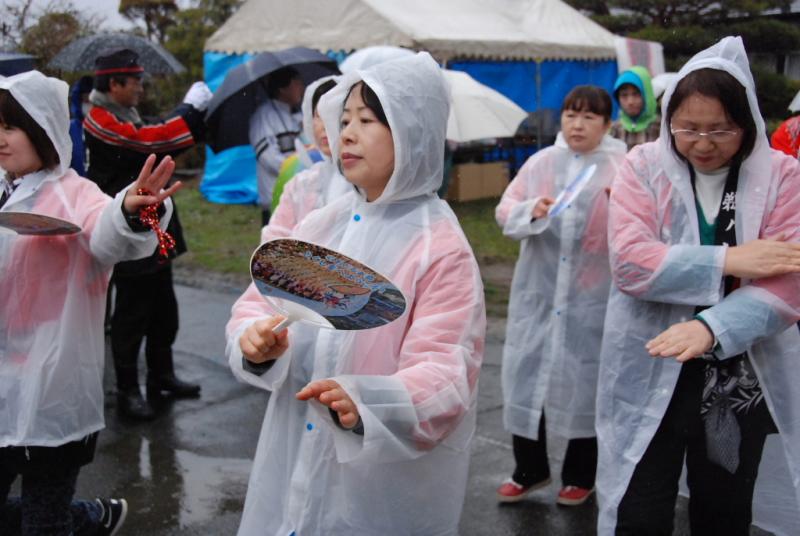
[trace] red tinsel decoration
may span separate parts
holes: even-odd
[[[139,218],[142,223],[152,229],[156,234],[158,238],[158,253],[165,259],[169,259],[169,252],[175,248],[176,244],[174,238],[168,233],[160,228],[159,223],[158,208],[158,204],[153,204],[139,209]],[[143,196],[153,195],[147,190],[141,188],[137,190],[137,194]]]

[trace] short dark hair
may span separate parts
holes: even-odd
[[[60,163],[60,158],[52,141],[44,130],[28,113],[19,103],[8,90],[0,89],[0,124],[22,130],[28,137],[42,163],[44,169],[51,169]]]
[[[718,100],[721,104],[727,116],[735,125],[743,130],[742,143],[739,150],[733,157],[732,161],[740,163],[753,151],[757,136],[757,129],[745,87],[729,73],[718,69],[705,68],[692,71],[679,81],[669,101],[666,114],[666,123],[670,125],[674,114],[684,101],[695,93]],[[674,136],[670,135],[670,143],[673,150],[680,158],[684,159],[677,150],[675,145]]]
[[[336,86],[336,82],[333,80],[328,80],[318,85],[313,94],[311,102],[312,106],[312,114],[316,111],[317,105],[322,96]]]
[[[580,85],[572,89],[564,99],[561,109],[561,113],[568,110],[576,111],[580,112],[587,111],[604,117],[606,121],[610,121],[612,109],[612,104],[611,99],[607,91],[600,87],[589,85]]]
[[[385,126],[391,130],[390,126],[382,105],[376,94],[367,84],[362,81],[360,81],[351,87],[345,98],[345,102],[356,87],[360,87],[359,91],[361,97],[367,108],[371,110],[378,120]]]
[[[293,79],[301,77],[299,73],[295,68],[288,66],[277,70],[268,75],[266,85],[266,90],[269,98],[274,99],[277,97],[279,90],[285,88],[291,83]]]

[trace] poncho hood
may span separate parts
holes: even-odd
[[[71,160],[72,142],[69,136],[69,120],[68,101],[69,87],[67,83],[56,78],[48,77],[37,71],[30,71],[5,78],[0,78],[0,89],[8,90],[14,98],[37,123],[42,127],[54,146],[59,157],[59,163],[52,171],[58,176],[63,175],[69,167]]]
[[[344,75],[336,87],[324,95],[317,106],[329,134],[332,153],[337,163],[339,151],[340,120],[346,98],[352,86],[362,81],[375,92],[385,112],[393,136],[395,168],[383,193],[373,202],[378,204],[389,203],[424,195],[433,195],[442,183],[446,127],[450,100],[449,89],[438,65],[428,53],[422,52],[410,57],[381,63],[364,70],[358,70]]]

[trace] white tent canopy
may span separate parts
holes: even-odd
[[[291,0],[248,0],[207,42],[205,50],[232,54],[251,53],[297,46],[305,46],[321,50],[352,50],[374,45],[391,45],[427,50],[440,60],[475,58],[490,59],[611,59],[615,57],[614,35],[560,0]]]

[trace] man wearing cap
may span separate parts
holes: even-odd
[[[268,225],[273,191],[282,162],[295,151],[294,141],[301,131],[302,117],[299,108],[303,98],[305,86],[297,70],[291,67],[283,67],[269,75],[264,85],[268,98],[258,107],[250,118],[249,129],[250,142],[256,153],[259,201],[262,211],[262,225]]]
[[[135,179],[147,156],[152,153],[162,156],[174,155],[201,140],[204,133],[203,113],[212,95],[204,82],[197,82],[190,88],[183,101],[163,122],[145,125],[136,108],[143,94],[142,78],[144,71],[134,50],[122,49],[97,58],[94,87],[89,99],[92,106],[84,121],[85,140],[89,160],[87,176],[99,185],[104,192],[112,196]],[[174,373],[172,348],[178,329],[178,308],[173,286],[170,262],[155,252],[150,258],[116,264],[112,278],[117,293],[111,323],[111,343],[116,373],[118,408],[123,416],[139,420],[149,420],[156,416],[154,406],[167,394],[176,397],[197,397],[201,386],[179,380]],[[147,366],[147,400],[142,397],[138,380],[138,355],[144,338]],[[175,211],[167,229],[176,241],[175,254],[187,251],[179,221]]]

